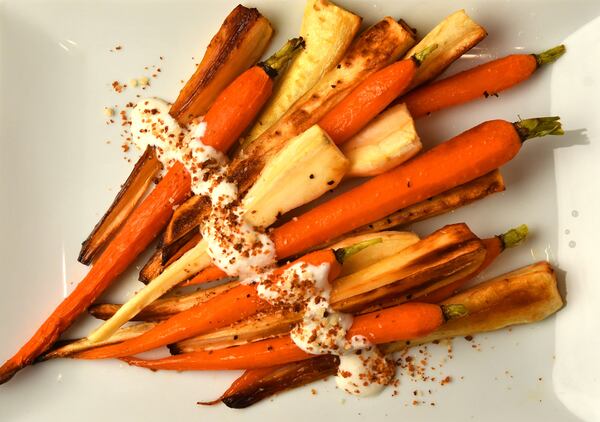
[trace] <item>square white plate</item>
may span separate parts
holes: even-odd
[[[558,421],[600,421],[600,366],[597,356],[600,322],[596,264],[599,203],[598,171],[600,129],[598,121],[600,20],[600,2],[467,0],[460,2],[425,1],[339,0],[340,4],[362,15],[368,24],[387,14],[405,20],[424,34],[447,14],[461,7],[487,28],[490,36],[449,69],[448,74],[509,53],[542,51],[566,40],[569,53],[558,62],[511,91],[422,119],[417,126],[427,148],[485,120],[561,114],[568,136],[530,141],[514,161],[503,168],[508,191],[413,227],[422,235],[448,223],[465,221],[483,238],[526,222],[534,233],[525,246],[504,253],[482,279],[546,258],[560,268],[561,283],[566,282],[568,306],[560,314],[541,323],[476,337],[473,343],[457,338],[452,359],[446,359],[446,346],[430,347],[433,382],[415,383],[402,373],[398,396],[392,397],[392,387],[376,398],[356,399],[337,390],[332,379],[284,394],[242,411],[219,407],[197,407],[196,401],[217,397],[238,373],[154,373],[115,362],[54,361],[28,368],[0,389],[0,421],[204,420],[391,420],[400,417],[412,421]],[[122,158],[118,126],[106,126],[102,108],[135,100],[135,93],[173,100],[227,13],[236,5],[236,1],[180,0],[129,1],[1,0],[0,5],[0,321],[0,361],[13,354],[87,270],[76,262],[80,244],[111,200],[132,166]],[[271,50],[299,30],[304,1],[253,0],[246,5],[258,7],[273,23],[278,32],[271,45]],[[152,64],[163,70],[146,91],[128,89],[122,94],[113,93],[110,82],[150,75]],[[121,301],[139,287],[134,268],[106,296]],[[454,380],[443,388],[438,381],[448,374]],[[82,335],[90,327],[89,323],[70,332]],[[118,45],[124,47],[116,53],[108,51]]]

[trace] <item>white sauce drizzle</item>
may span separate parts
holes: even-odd
[[[275,261],[275,246],[267,235],[258,231],[244,219],[242,207],[238,203],[238,186],[227,179],[225,171],[228,160],[224,154],[214,148],[203,143],[202,139],[206,131],[206,123],[202,121],[191,124],[189,129],[183,128],[168,114],[170,104],[160,99],[147,99],[139,102],[133,110],[131,114],[133,141],[138,149],[143,150],[149,145],[156,146],[157,155],[163,166],[163,171],[167,170],[177,161],[182,162],[190,174],[192,181],[192,190],[195,194],[209,197],[212,205],[210,215],[201,223],[201,234],[208,244],[208,253],[215,264],[229,275],[244,278],[256,275],[264,268],[272,266]]]
[[[208,244],[207,252],[215,264],[229,275],[240,277],[245,284],[255,284],[260,297],[273,305],[291,307],[303,306],[304,310],[303,319],[291,332],[291,338],[298,347],[310,354],[332,354],[340,356],[340,364],[336,380],[338,386],[351,394],[362,395],[372,395],[382,390],[393,378],[395,371],[376,346],[372,345],[363,337],[355,336],[348,342],[346,335],[353,322],[352,315],[334,311],[329,304],[331,288],[328,279],[330,264],[312,265],[298,263],[275,275],[270,269],[275,262],[275,247],[269,236],[258,231],[243,219],[243,210],[240,205],[237,185],[228,180],[225,172],[227,156],[202,142],[206,129],[206,123],[201,121],[191,124],[189,128],[182,128],[169,114],[170,104],[160,99],[147,99],[139,102],[131,113],[133,142],[139,150],[143,150],[149,145],[154,145],[165,172],[178,161],[184,164],[192,179],[192,190],[195,194],[209,197],[212,205],[210,215],[201,223],[201,234]]]

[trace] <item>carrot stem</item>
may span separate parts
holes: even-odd
[[[260,67],[272,78],[276,78],[278,74],[294,56],[297,51],[305,47],[305,40],[301,37],[288,40],[284,46],[265,61],[257,64]]]
[[[536,60],[538,67],[547,64],[551,63],[555,61],[563,55],[566,51],[566,47],[562,44],[557,46],[538,54],[533,54]]]
[[[515,228],[509,230],[503,234],[499,236],[503,244],[503,248],[511,248],[520,245],[524,241],[527,236],[529,231],[527,225],[523,224]]]
[[[438,48],[438,44],[433,44],[416,53],[412,56],[412,58],[419,67],[429,55],[432,52]]]
[[[545,117],[525,119],[513,123],[522,141],[538,137],[541,137],[549,135],[563,135],[564,131],[561,124],[559,116],[554,116],[550,117]]]

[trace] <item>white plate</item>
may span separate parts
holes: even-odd
[[[221,407],[197,408],[196,400],[215,398],[237,374],[231,373],[154,373],[112,362],[55,361],[26,369],[0,389],[0,421],[79,420],[239,420],[304,420],[311,419],[380,420],[402,417],[411,421],[525,421],[600,421],[598,342],[600,296],[594,259],[598,251],[594,236],[598,231],[598,170],[600,126],[598,122],[600,21],[590,22],[600,14],[600,2],[590,2],[428,1],[379,1],[339,0],[371,23],[384,14],[403,18],[423,34],[439,20],[460,6],[488,29],[490,36],[451,68],[450,73],[511,52],[537,52],[567,40],[568,55],[521,86],[508,92],[421,120],[417,126],[428,147],[486,119],[561,114],[568,130],[588,129],[587,135],[570,131],[566,137],[530,141],[516,159],[503,169],[508,191],[414,227],[422,235],[447,223],[465,221],[482,237],[498,233],[523,222],[529,224],[534,234],[526,245],[503,255],[483,277],[488,277],[545,258],[561,268],[561,283],[566,278],[569,305],[558,317],[533,325],[476,337],[480,351],[461,338],[454,342],[454,358],[430,374],[437,377],[451,375],[454,381],[442,388],[437,381],[418,385],[401,375],[400,395],[392,397],[393,388],[376,398],[356,399],[336,390],[332,380],[287,393],[240,412]],[[0,236],[0,294],[0,360],[10,357],[87,270],[76,262],[80,243],[107,206],[131,167],[119,149],[118,128],[105,126],[101,108],[135,99],[133,89],[117,95],[109,83],[149,74],[143,67],[155,64],[163,70],[145,93],[173,100],[181,86],[180,80],[188,78],[211,36],[236,2],[182,1],[5,1],[0,1]],[[304,1],[252,1],[279,29],[272,50],[299,28]],[[107,296],[122,299],[139,287],[131,270]],[[446,356],[445,347],[430,347],[434,367]],[[425,393],[415,398],[426,403],[413,407],[413,389]],[[83,334],[90,326],[78,326],[72,334]],[[124,48],[118,52],[108,52],[119,43]]]

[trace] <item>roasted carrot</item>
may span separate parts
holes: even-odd
[[[124,225],[97,260],[91,270],[70,295],[60,304],[26,344],[0,368],[0,384],[8,381],[17,371],[30,364],[40,355],[45,352],[85,309],[93,303],[97,298],[130,264],[149,244],[167,222],[173,211],[173,205],[181,203],[187,196],[190,184],[190,177],[182,164],[176,163],[152,192],[131,214]]]
[[[189,280],[181,284],[182,287],[201,284],[225,278],[229,276],[222,270],[216,266],[212,265],[212,266],[206,268],[200,272],[195,276]]]
[[[525,224],[505,232],[504,234],[495,236],[491,238],[482,239],[486,249],[486,255],[484,260],[476,271],[461,279],[455,281],[416,299],[421,302],[434,303],[439,303],[455,294],[458,290],[492,264],[493,261],[507,248],[511,248],[516,246],[523,242],[528,233],[528,228]]]
[[[305,352],[296,346],[291,337],[287,336],[219,350],[192,352],[155,360],[147,360],[130,357],[122,359],[130,364],[156,370],[161,369],[182,371],[187,370],[218,370],[251,369],[267,367],[311,358],[315,356]],[[461,305],[446,305],[442,307],[438,305],[422,303],[407,303],[380,311],[362,315],[356,317],[346,336],[347,340],[356,335],[365,336],[372,344],[378,344],[401,340],[408,340],[429,334],[441,326],[446,319],[464,315],[467,310]]]
[[[129,356],[195,336],[233,323],[255,314],[270,307],[268,303],[260,298],[255,287],[250,285],[239,285],[227,291],[218,295],[206,302],[175,315],[160,324],[153,329],[134,339],[118,344],[94,349],[83,353],[76,357],[86,359],[99,359]],[[277,269],[271,274],[274,278],[290,266],[300,262],[315,265],[330,263],[329,277],[331,281],[340,274],[343,258],[343,251],[350,250],[351,247],[337,250],[327,249],[310,253],[295,261]]]
[[[206,402],[199,402],[196,404],[211,405],[219,403],[224,398],[238,394],[242,392],[252,385],[260,381],[261,379],[279,368],[281,366],[276,366],[274,367],[267,367],[246,371],[238,378],[231,385],[220,397],[212,401]]]
[[[482,97],[496,94],[528,79],[540,66],[554,62],[566,51],[563,44],[539,54],[517,54],[504,57],[475,67],[417,89],[402,97],[398,101],[406,104],[413,118],[418,118],[433,112],[470,101]]]
[[[47,350],[58,337],[72,324],[76,317],[88,307],[108,286],[148,245],[167,223],[173,211],[173,206],[181,203],[189,194],[191,186],[190,175],[182,163],[178,162],[169,169],[166,175],[147,198],[136,208],[113,240],[107,247],[91,270],[70,296],[66,298],[38,330],[29,342],[0,368],[0,383],[6,382],[19,370],[30,363],[38,356]],[[243,107],[235,107],[236,98],[232,98],[230,93],[225,97],[220,96],[216,102],[223,115],[227,112],[229,125],[234,126],[236,130],[227,130],[227,137],[220,137],[216,134],[211,135],[213,140],[211,145],[224,152],[236,139],[230,140],[239,130],[238,119],[249,124],[254,116],[260,111],[261,104],[254,102],[254,109]],[[272,77],[276,75],[278,69],[286,63],[303,43],[302,39],[295,39],[290,41],[278,52],[260,66],[260,71]],[[231,101],[229,110],[222,102],[227,98]],[[248,97],[243,95],[242,100],[248,101]],[[264,84],[256,88],[267,88]],[[222,130],[227,129],[228,125],[223,125]],[[214,116],[217,121],[222,117]]]
[[[245,371],[220,398],[215,401],[201,404],[215,404],[221,401],[228,407],[238,409],[247,407],[257,402],[280,392],[307,384],[327,377],[336,373],[339,362],[339,357],[331,355],[322,355],[306,360],[283,365],[278,365],[273,367],[253,369]]]
[[[285,66],[297,50],[303,48],[305,42],[301,37],[290,40],[277,52],[267,60],[258,64],[247,70],[239,76],[223,91],[219,95],[204,117],[206,124],[206,131],[202,139],[203,144],[216,148],[221,151],[227,151],[254,119],[271,95],[273,87],[273,81],[281,68]]]
[[[348,140],[359,131],[378,114],[382,111],[395,99],[404,92],[414,78],[417,69],[426,56],[438,46],[434,45],[427,48],[411,57],[392,64],[374,73],[361,83],[347,96],[323,117],[318,124],[331,138],[338,145]]]
[[[520,149],[523,141],[535,137],[550,135],[558,135],[563,133],[558,117],[544,117],[511,123],[503,120],[494,120],[483,123],[437,146],[397,168],[373,178],[359,186],[313,208],[302,215],[273,230],[271,237],[275,243],[277,255],[280,259],[297,254],[313,246],[318,245],[363,225],[387,216],[392,213],[474,179],[503,165],[515,156]]]

